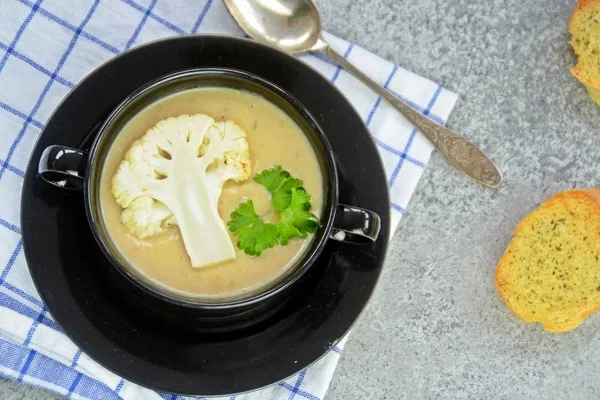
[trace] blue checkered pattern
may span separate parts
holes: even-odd
[[[0,10],[0,122],[2,129],[0,136],[0,314],[0,376],[52,390],[68,397],[87,399],[181,399],[181,396],[153,392],[126,381],[101,367],[84,354],[62,333],[36,292],[24,260],[19,219],[20,194],[24,172],[33,145],[55,107],[84,76],[101,63],[123,51],[147,41],[167,36],[188,33],[219,33],[241,35],[241,31],[227,13],[221,0],[5,0]],[[303,55],[302,59],[321,72],[348,97],[367,124],[379,148],[388,176],[392,201],[393,229],[397,226],[432,151],[431,145],[402,117],[372,92],[330,60],[320,55]],[[379,58],[354,44],[326,35],[334,48],[397,96],[425,115],[439,123],[444,123],[456,100],[456,95],[427,80]],[[345,339],[316,364],[280,384],[254,393],[238,396],[238,400],[265,399],[323,399],[343,348]]]

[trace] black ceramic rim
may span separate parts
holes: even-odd
[[[226,309],[253,304],[266,300],[293,285],[317,260],[329,238],[332,228],[338,203],[338,177],[331,146],[326,136],[310,112],[291,94],[269,81],[251,73],[229,68],[196,68],[176,72],[157,78],[132,93],[115,108],[100,128],[90,150],[87,166],[87,175],[84,181],[86,212],[92,232],[104,254],[109,258],[117,270],[134,284],[158,298],[178,305],[195,308],[216,309]],[[211,301],[169,293],[167,289],[159,290],[150,283],[146,283],[140,273],[134,273],[122,265],[126,260],[120,261],[106,242],[110,240],[108,235],[99,232],[101,226],[104,231],[98,209],[97,191],[93,189],[101,174],[101,165],[95,165],[106,155],[98,151],[99,145],[111,139],[106,139],[106,134],[111,132],[111,125],[120,118],[130,105],[144,97],[147,93],[161,85],[168,86],[170,82],[176,83],[178,79],[193,78],[211,80],[218,79],[220,75],[223,79],[234,78],[257,84],[278,97],[298,113],[310,130],[311,140],[317,139],[320,149],[315,148],[327,184],[324,202],[324,210],[319,229],[310,246],[310,250],[299,260],[297,265],[250,296],[222,301]],[[104,143],[108,149],[111,143]],[[186,90],[194,88],[189,86]]]
[[[362,120],[342,94],[323,76],[301,61],[270,47],[243,39],[220,36],[183,36],[162,40],[138,47],[111,60],[92,73],[76,87],[60,105],[49,120],[32,153],[23,184],[21,218],[24,251],[33,280],[50,313],[69,337],[89,356],[114,373],[143,386],[166,392],[215,396],[246,392],[268,386],[292,376],[315,362],[332,349],[351,328],[369,300],[380,274],[390,236],[390,210],[386,179],[379,153]],[[129,94],[154,79],[172,72],[199,67],[235,68],[262,76],[295,96],[315,117],[330,141],[339,173],[339,201],[372,210],[381,216],[382,226],[378,241],[364,246],[351,246],[329,241],[319,259],[305,275],[315,279],[316,284],[296,299],[294,306],[252,335],[242,336],[225,335],[219,340],[202,337],[181,337],[175,332],[149,329],[123,307],[123,299],[116,299],[111,288],[105,286],[104,275],[116,270],[104,257],[89,229],[81,194],[68,194],[43,182],[37,175],[37,162],[44,148],[55,143],[78,148],[88,135],[93,135],[112,110]]]

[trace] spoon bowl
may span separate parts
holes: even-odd
[[[223,0],[236,21],[249,36],[258,41],[272,45],[290,53],[300,53],[318,49],[320,44],[321,28],[321,20],[317,9],[313,1],[295,0]]]

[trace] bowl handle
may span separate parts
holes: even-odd
[[[369,243],[377,240],[381,225],[381,220],[378,214],[362,208],[348,205],[340,204],[337,209],[330,237],[335,240],[343,242],[354,243]]]
[[[46,148],[41,155],[38,167],[38,173],[46,182],[63,189],[79,191],[83,191],[88,154],[79,150],[59,145],[53,145]]]

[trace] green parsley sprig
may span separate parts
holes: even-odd
[[[264,222],[260,216],[256,214],[252,200],[248,200],[239,204],[231,214],[231,218],[228,224],[230,231],[238,238],[237,247],[249,255],[260,256],[264,250],[274,247],[278,244],[287,245],[292,237],[304,238],[317,231],[319,221],[317,217],[310,212],[311,206],[310,202],[311,198],[302,185],[302,181],[293,177],[279,165],[259,173],[253,180],[265,187],[270,194],[274,210],[280,214],[280,221],[276,224]]]

